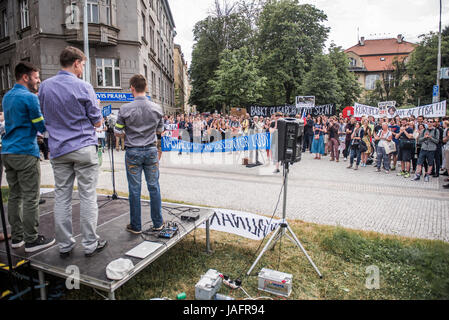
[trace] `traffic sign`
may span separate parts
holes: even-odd
[[[440,71],[440,79],[449,79],[449,67],[444,67],[446,68],[441,68]]]
[[[433,97],[439,96],[438,95],[439,91],[439,87],[438,85],[434,85],[433,88]]]
[[[103,107],[102,111],[103,117],[105,117],[109,116],[112,112],[112,105],[108,105],[108,106]]]

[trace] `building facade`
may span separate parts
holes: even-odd
[[[175,106],[181,109],[183,113],[190,114],[196,111],[190,106],[189,101],[191,91],[191,87],[190,80],[188,74],[188,68],[187,64],[184,59],[184,56],[181,49],[181,46],[175,43],[174,48],[175,74]]]
[[[412,43],[405,41],[401,34],[396,37],[398,38],[367,40],[362,36],[358,44],[345,50],[345,52],[349,58],[350,62],[349,68],[354,73],[360,84],[366,91],[374,90],[376,81],[384,78],[393,77],[392,72],[395,68],[394,61],[407,62],[410,54],[414,51],[416,45]]]
[[[118,109],[124,102],[119,98],[121,93],[130,93],[129,80],[133,74],[143,74],[148,80],[148,94],[155,103],[160,103],[167,114],[176,113],[174,94],[174,48],[175,26],[171,11],[167,0],[88,0],[87,7],[88,11],[89,49],[91,75],[89,80],[97,93],[115,93],[114,98],[101,98],[101,106],[112,105],[112,109]],[[1,95],[11,88],[14,82],[11,77],[15,64],[22,60],[30,61],[41,69],[41,79],[44,80],[56,74],[60,68],[59,55],[62,49],[70,45],[83,50],[84,44],[83,26],[84,18],[84,0],[0,0],[0,61]]]

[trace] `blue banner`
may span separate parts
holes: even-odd
[[[161,144],[161,148],[163,152],[180,151],[198,153],[223,152],[255,150],[265,150],[271,148],[270,133],[259,133],[251,135],[236,137],[205,144],[193,142],[189,142],[165,136],[162,137]]]
[[[134,101],[134,97],[133,97],[132,93],[109,92],[109,93],[102,92],[98,92],[96,93],[97,99],[98,99],[103,102],[130,102]],[[151,100],[151,96],[147,96],[150,100]]]

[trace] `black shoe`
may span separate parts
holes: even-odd
[[[31,253],[42,249],[47,248],[51,246],[55,243],[55,239],[46,239],[44,236],[40,235],[39,235],[37,239],[34,242],[25,244],[25,252],[27,253]]]
[[[46,203],[46,200],[44,199],[40,199],[39,201],[39,205]]]
[[[438,178],[439,176],[439,174],[434,174],[432,175],[434,178]]]
[[[141,231],[133,229],[131,225],[132,224],[128,224],[126,228],[127,231],[137,235],[137,234],[141,234],[143,232],[140,230]]]
[[[105,240],[100,240],[102,239],[98,240],[97,248],[92,252],[90,253],[85,253],[86,258],[87,257],[91,257],[95,255],[95,254],[101,252],[107,245],[109,243]]]
[[[65,252],[60,252],[60,258],[65,259],[69,257],[70,257],[71,253],[72,253],[73,249],[72,250]]]
[[[447,184],[442,186],[444,187],[442,188],[449,189],[449,184]]]
[[[12,240],[11,243],[11,248],[16,249],[17,249],[23,246],[24,244],[25,246],[25,242],[23,240],[17,241],[19,240]]]
[[[445,171],[442,173],[440,174],[443,176],[449,176],[447,169],[446,171]]]

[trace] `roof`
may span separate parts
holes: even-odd
[[[353,52],[359,56],[374,55],[397,54],[408,54],[415,50],[416,45],[412,43],[405,41],[398,43],[397,38],[390,38],[392,39],[366,40],[365,40],[363,46],[358,44],[349,48],[344,51],[347,52]]]
[[[366,71],[372,72],[377,71],[393,70],[392,64],[395,59],[397,59],[401,61],[405,59],[409,55],[380,55],[376,56],[366,56],[362,57],[362,58]]]

